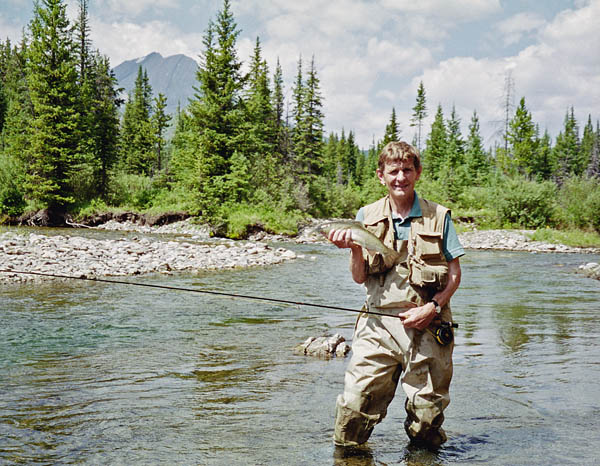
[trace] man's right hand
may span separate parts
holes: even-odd
[[[327,236],[328,240],[335,244],[339,248],[349,248],[353,249],[358,247],[359,248],[361,247],[352,241],[352,233],[351,229],[342,229],[338,230],[332,229],[334,230],[330,230]]]

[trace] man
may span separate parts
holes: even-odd
[[[388,191],[388,195],[376,202],[360,209],[356,218],[387,245],[400,253],[400,258],[391,263],[379,254],[372,254],[353,242],[351,230],[332,230],[327,238],[339,247],[351,249],[351,273],[355,282],[366,285],[367,297],[363,313],[358,317],[353,340],[353,354],[346,372],[344,393],[337,398],[334,443],[341,446],[355,446],[367,441],[375,425],[384,418],[399,381],[407,397],[405,429],[413,444],[434,450],[447,440],[442,425],[444,418],[443,412],[449,403],[449,387],[452,375],[452,361],[453,341],[443,345],[435,339],[435,332],[443,322],[451,321],[450,299],[460,284],[461,273],[459,258],[465,253],[458,240],[448,209],[418,197],[414,189],[422,170],[418,151],[405,142],[391,142],[385,146],[379,157],[377,176]],[[367,314],[369,310],[387,315]]]

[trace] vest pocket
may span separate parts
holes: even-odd
[[[416,242],[415,249],[416,256],[420,259],[425,260],[442,259],[442,249],[441,245],[442,241],[442,234],[434,232],[418,232],[415,239]]]
[[[440,291],[445,288],[447,281],[448,268],[446,264],[434,265],[422,264],[415,261],[411,261],[409,281],[410,281],[411,285],[432,290]]]

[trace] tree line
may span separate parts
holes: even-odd
[[[67,18],[65,0],[43,0],[34,4],[34,15],[19,44],[0,42],[0,212],[12,216],[44,208],[59,215],[69,211],[81,215],[103,210],[128,209],[153,212],[184,210],[211,224],[216,234],[243,237],[255,224],[276,232],[293,232],[303,218],[352,216],[358,207],[379,197],[383,190],[374,174],[380,149],[389,141],[404,139],[394,108],[381,138],[365,149],[359,149],[352,130],[324,135],[323,96],[314,56],[307,60],[300,55],[290,93],[286,91],[279,59],[271,74],[258,37],[246,71],[236,49],[239,31],[228,0],[205,31],[193,98],[172,116],[165,113],[166,99],[163,94],[154,95],[145,70],[139,68],[134,88],[124,101],[107,57],[91,47],[87,0],[79,0],[79,15],[72,25]],[[409,126],[414,129],[413,144],[421,150],[425,169],[418,189],[427,197],[453,207],[456,216],[491,226],[528,226],[558,225],[600,229],[599,155],[600,131],[589,116],[581,138],[573,107],[566,112],[564,128],[553,142],[547,131],[542,134],[522,98],[517,109],[508,111],[501,143],[484,149],[477,112],[473,112],[466,137],[461,134],[461,120],[453,107],[447,119],[440,104],[428,134],[423,124],[428,114],[425,86],[420,82]]]

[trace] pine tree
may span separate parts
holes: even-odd
[[[535,178],[539,181],[550,180],[556,169],[551,146],[551,138],[547,130],[545,130],[544,134],[540,139],[539,134],[539,128],[536,124],[535,133],[534,152],[530,167],[531,176]]]
[[[320,83],[315,66],[315,61],[313,55],[306,83],[304,99],[305,117],[304,127],[306,132],[305,136],[307,152],[302,155],[301,162],[302,172],[312,175],[320,175],[322,171],[323,159],[323,124],[324,115],[322,109],[322,96],[320,88]]]
[[[584,127],[583,134],[581,141],[579,154],[578,159],[577,170],[580,174],[586,172],[590,162],[594,145],[595,144],[596,136],[592,122],[591,115],[588,115],[588,120],[586,126]]]
[[[6,107],[3,130],[0,136],[0,147],[12,158],[19,158],[23,165],[29,165],[29,153],[32,129],[31,124],[33,117],[33,110],[26,73],[28,52],[24,37],[20,45],[7,53],[5,58],[7,66],[4,70],[4,88],[6,99]]]
[[[165,163],[164,158],[164,149],[167,141],[165,139],[165,132],[169,125],[170,120],[172,119],[171,115],[166,113],[167,99],[165,95],[160,92],[154,101],[154,110],[152,116],[152,126],[154,130],[154,137],[156,156],[156,167],[157,171],[161,171]]]
[[[426,147],[424,157],[424,163],[427,174],[434,179],[438,179],[440,175],[440,169],[444,161],[447,149],[448,142],[448,138],[441,105],[439,103],[429,137],[426,143]]]
[[[590,178],[596,178],[600,179],[600,123],[597,121],[594,143],[591,152],[590,157],[590,161],[586,171],[586,175]]]
[[[283,76],[281,66],[278,57],[273,79],[274,87],[272,95],[272,105],[274,121],[275,133],[276,150],[282,157],[287,158],[289,145],[287,127],[284,115],[284,105],[285,105]]]
[[[532,119],[531,113],[527,110],[524,97],[522,97],[517,108],[514,117],[510,120],[507,137],[509,145],[509,153],[516,169],[522,174],[530,176],[533,170],[532,163],[536,149],[535,144],[535,126]]]
[[[567,111],[564,121],[564,128],[557,137],[553,152],[553,156],[557,162],[558,168],[557,179],[559,183],[563,182],[565,178],[571,175],[580,175],[582,171],[581,165],[579,160],[580,148],[579,150],[580,143],[577,122],[574,116],[574,109],[571,107],[570,111]]]
[[[34,17],[30,24],[31,40],[29,48],[27,73],[34,118],[31,122],[32,130],[29,167],[25,183],[25,188],[31,198],[36,200],[54,211],[59,211],[75,201],[70,185],[72,170],[79,162],[78,146],[79,92],[77,84],[76,56],[69,23],[66,14],[66,7],[61,0],[43,0],[41,4],[36,4],[34,8]]]
[[[487,179],[490,167],[488,158],[483,146],[480,130],[479,118],[476,111],[474,111],[469,126],[469,135],[466,142],[465,153],[465,161],[470,180],[480,184]]]
[[[416,142],[417,149],[420,151],[421,149],[421,137],[423,120],[427,117],[426,98],[424,86],[422,81],[421,81],[417,90],[416,105],[412,108],[413,112],[411,119],[410,127],[417,127]]]
[[[453,105],[450,119],[447,120],[447,141],[445,158],[450,167],[455,168],[463,164],[464,160],[465,143],[462,137],[460,126],[460,119],[457,114],[455,106]]]
[[[237,56],[236,42],[239,32],[231,10],[230,1],[224,0],[222,9],[217,15],[216,22],[209,24],[204,39],[204,48],[197,74],[198,85],[194,99],[190,103],[190,132],[183,147],[178,150],[180,156],[187,160],[193,158],[193,173],[183,176],[191,183],[197,197],[197,207],[207,219],[216,219],[222,210],[223,203],[227,201],[228,195],[223,183],[224,177],[230,173],[232,156],[243,143],[242,121],[244,114],[242,102],[242,93],[244,82],[241,72],[241,63]]]
[[[89,95],[88,108],[86,108],[88,129],[90,136],[88,149],[90,153],[94,168],[95,195],[106,197],[108,190],[109,174],[117,160],[118,156],[119,130],[119,106],[123,103],[118,94],[117,81],[108,58],[97,53],[91,56],[91,63],[86,76],[86,81],[90,83],[92,91]]]
[[[151,119],[152,111],[152,92],[147,73],[143,68],[139,66],[133,90],[126,104],[121,124],[120,167],[124,172],[135,174],[150,175],[156,166],[155,135]]]
[[[387,126],[386,125],[384,136],[381,144],[381,148],[390,142],[399,141],[400,135],[400,131],[398,121],[397,123],[395,108],[393,108],[391,115],[390,120]]]
[[[243,144],[240,148],[250,162],[251,166],[255,169],[255,174],[269,176],[267,172],[274,163],[271,157],[276,151],[276,134],[274,114],[272,106],[268,67],[266,62],[262,57],[262,52],[259,38],[257,36],[254,52],[250,65],[250,70],[247,80],[247,89],[245,95],[245,102],[246,116],[242,125],[242,132],[244,133]],[[255,178],[259,184],[263,182]]]

